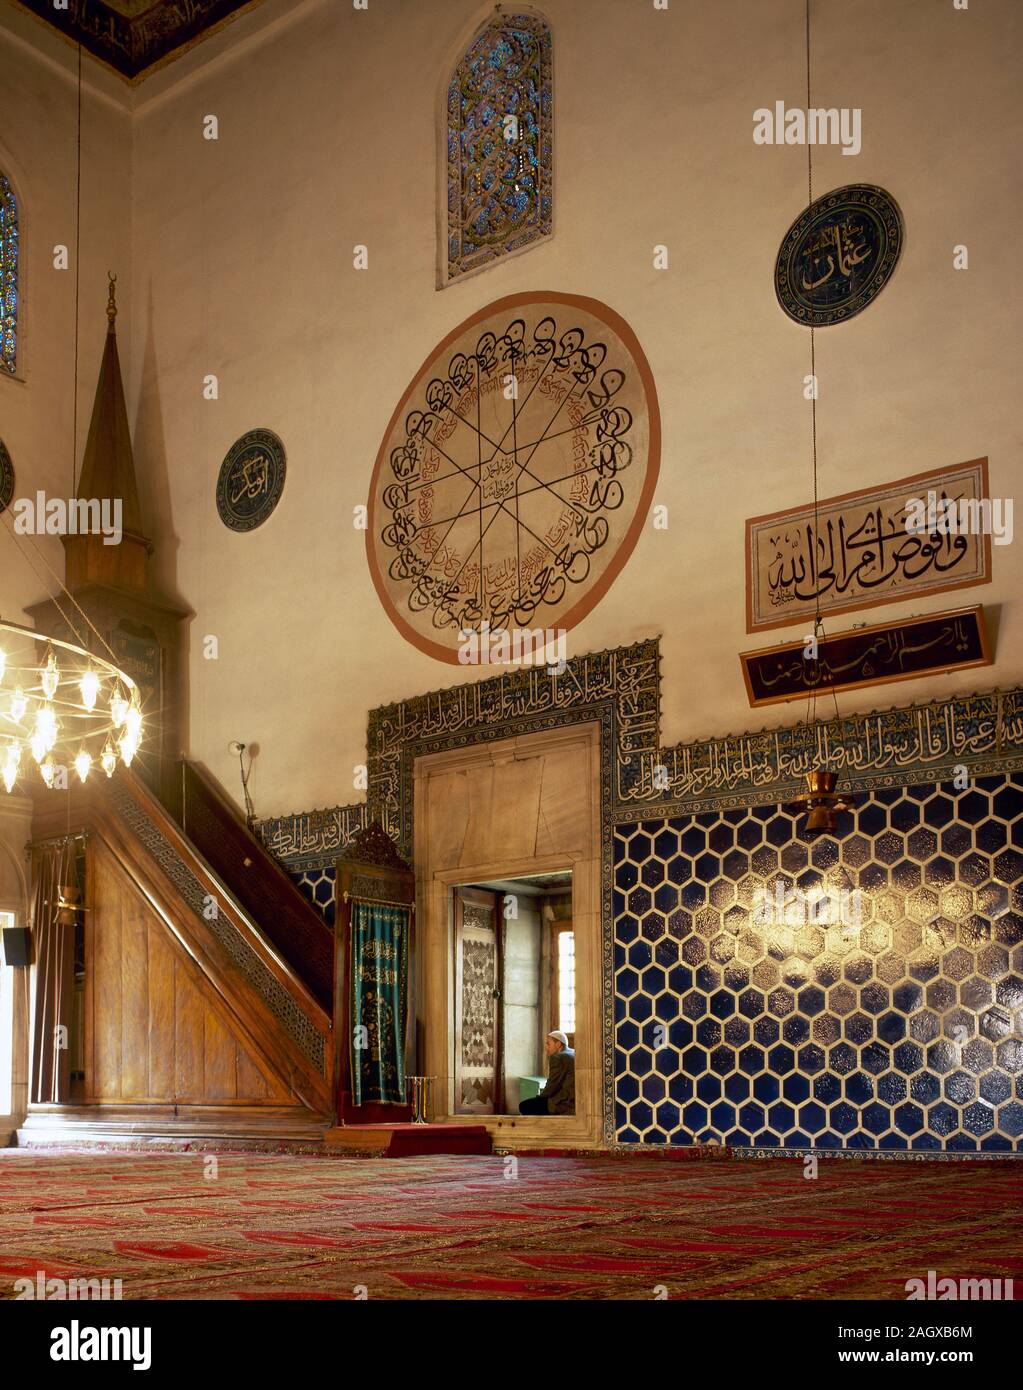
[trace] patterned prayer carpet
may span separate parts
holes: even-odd
[[[907,1278],[1013,1277],[1023,1292],[1023,1255],[1017,1234],[1023,1195],[1023,1166],[1009,1162],[898,1162],[821,1160],[817,1179],[808,1181],[798,1158],[675,1163],[644,1157],[519,1157],[516,1165],[504,1157],[441,1156],[388,1160],[237,1154],[154,1154],[1,1150],[0,1155],[0,1297],[12,1298],[17,1277],[121,1278],[124,1299],[351,1299],[361,1285],[371,1299],[652,1299],[661,1285],[678,1298],[904,1299]]]

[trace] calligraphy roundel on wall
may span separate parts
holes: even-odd
[[[408,640],[437,659],[457,663],[463,633],[571,630],[605,594],[635,547],[651,501],[659,467],[660,422],[652,373],[635,335],[621,316],[595,299],[545,292],[513,295],[490,304],[459,325],[431,353],[399,401],[380,446],[371,483],[367,537],[368,558],[376,589],[391,620]]]
[[[222,463],[217,483],[217,505],[220,518],[229,529],[242,532],[254,529],[267,520],[280,500],[285,480],[286,462],[284,446],[277,435],[266,429],[254,429],[239,438],[231,448]]]
[[[15,482],[15,477],[13,465],[10,455],[4,443],[0,439],[0,512],[4,511],[10,504],[14,494]]]
[[[861,312],[873,301],[891,278],[902,250],[905,232],[901,213],[892,196],[879,186],[856,184],[835,189],[812,203],[789,228],[778,255],[775,272],[776,293],[783,310],[796,321],[807,326],[820,327],[842,322]]]

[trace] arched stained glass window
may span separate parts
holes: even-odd
[[[16,197],[8,178],[0,171],[0,366],[11,375],[16,371],[18,296],[18,214]]]
[[[552,200],[553,109],[551,32],[543,19],[533,13],[500,14],[473,40],[455,68],[449,85],[447,106],[448,214],[447,277],[449,281],[551,234]]]

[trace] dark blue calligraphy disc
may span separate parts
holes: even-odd
[[[866,184],[854,184],[835,189],[813,202],[788,229],[777,258],[774,283],[781,307],[794,321],[808,326],[821,327],[847,320],[867,307],[890,279],[900,256],[904,237],[903,217],[893,198],[882,188]]]
[[[2,512],[9,506],[14,494],[15,480],[13,465],[10,455],[2,440],[0,440],[0,512]]]
[[[285,450],[281,440],[271,430],[253,429],[237,440],[222,463],[217,484],[217,506],[220,517],[228,528],[241,532],[252,530],[265,522],[275,508],[282,494],[286,470]]]

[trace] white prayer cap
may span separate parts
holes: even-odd
[[[563,1047],[568,1048],[568,1038],[565,1032],[561,1030],[553,1030],[546,1035],[552,1038],[559,1042]]]

